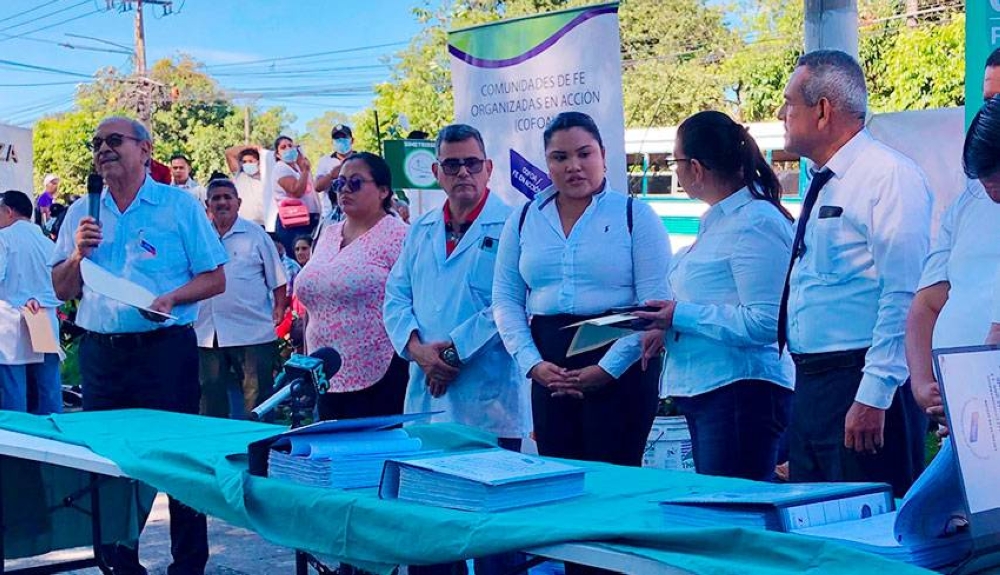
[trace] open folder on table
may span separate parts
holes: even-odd
[[[566,354],[569,357],[597,349],[616,340],[645,329],[649,322],[634,315],[631,311],[638,310],[655,311],[655,308],[634,307],[614,310],[610,314],[582,321],[565,326],[563,329],[576,329],[575,333]]]
[[[1000,475],[1000,348],[992,346],[934,349],[935,370],[945,409],[950,435],[931,464],[909,490],[898,512],[883,519],[875,518],[804,530],[799,533],[833,539],[860,549],[930,568],[951,567],[946,570],[953,573],[972,573],[1000,565],[1000,492],[997,488],[997,479]]]
[[[119,277],[88,259],[84,258],[81,262],[81,272],[83,283],[95,292],[103,296],[136,308],[149,315],[161,318],[165,320],[177,320],[176,316],[151,309],[151,305],[157,296],[144,287],[139,285],[124,278]]]

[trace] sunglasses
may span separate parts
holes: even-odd
[[[341,192],[356,193],[360,191],[365,183],[374,183],[375,179],[366,179],[360,176],[355,175],[348,178],[339,177],[333,181],[333,190],[338,193]]]
[[[439,164],[444,174],[453,176],[458,174],[463,166],[465,166],[469,174],[476,174],[482,171],[486,160],[472,157],[461,159],[448,159],[439,161]]]
[[[115,149],[121,146],[126,139],[138,142],[142,141],[138,138],[118,133],[113,133],[104,138],[96,136],[86,145],[92,151],[97,151],[106,143],[110,148]]]

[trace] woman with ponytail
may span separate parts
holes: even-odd
[[[691,432],[695,467],[699,473],[762,480],[772,480],[780,435],[788,423],[794,372],[789,356],[780,357],[776,342],[779,303],[793,238],[792,218],[780,203],[781,191],[778,179],[747,130],[722,112],[704,111],[687,118],[678,129],[672,160],[678,181],[688,195],[711,206],[703,216],[696,242],[673,257],[669,278],[675,300],[646,302],[659,310],[636,314],[653,321],[644,338],[644,359],[656,356],[664,345],[668,350],[661,384],[685,416]]]

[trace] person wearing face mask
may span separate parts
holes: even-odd
[[[227,164],[232,175],[232,181],[236,185],[241,202],[238,216],[262,226],[265,224],[264,183],[262,176],[262,150],[260,146],[237,145],[227,149],[225,153]]]
[[[274,147],[277,160],[271,177],[272,183],[272,197],[277,206],[277,220],[275,224],[275,230],[287,253],[294,253],[294,241],[299,236],[312,234],[320,221],[320,202],[313,186],[311,174],[311,163],[289,136],[279,136],[275,141]]]
[[[343,124],[337,124],[332,128],[331,135],[333,143],[333,152],[319,160],[316,172],[314,187],[319,193],[328,192],[322,195],[321,199],[324,217],[324,224],[330,221],[340,221],[343,217],[343,213],[338,208],[335,194],[331,189],[332,184],[340,174],[341,167],[345,159],[353,153],[353,137],[351,128]]]

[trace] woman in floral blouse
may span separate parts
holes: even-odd
[[[400,253],[407,226],[390,212],[392,205],[391,177],[388,166],[381,157],[368,153],[357,153],[345,160],[340,175],[334,184],[345,219],[325,227],[308,263],[296,278],[295,293],[307,311],[305,335],[306,351],[311,352],[323,347],[333,347],[342,356],[342,367],[330,382],[329,392],[319,398],[319,419],[338,419],[402,413],[408,374],[406,361],[395,354],[383,324],[382,311],[387,276]]]

